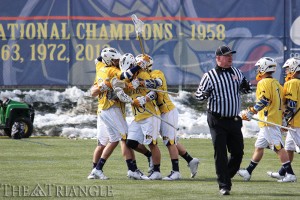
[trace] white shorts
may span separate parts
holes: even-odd
[[[109,142],[109,137],[108,130],[106,126],[100,117],[100,116],[98,113],[97,120],[97,140],[98,146],[102,146],[100,145],[106,146]]]
[[[161,117],[163,120],[168,122],[174,126],[173,128],[172,126],[162,121],[161,122],[161,135],[163,139],[164,144],[167,145],[170,141],[170,144],[176,144],[177,138],[176,140],[177,132],[177,131],[174,127],[175,127],[178,127],[178,112],[176,108],[166,113],[161,114]]]
[[[296,151],[296,144],[299,148],[300,146],[300,128],[293,128],[297,131],[295,132],[296,131],[291,131],[289,130],[286,137],[285,144],[285,149],[291,151]]]
[[[126,121],[123,116],[120,108],[118,107],[110,107],[109,109],[105,110],[100,110],[102,111],[98,114],[102,121],[106,127],[106,132],[108,132],[109,138],[109,142],[115,142],[120,141],[121,138],[126,139],[126,138],[128,131],[128,126]]]
[[[159,133],[160,121],[160,120],[153,116],[137,122],[133,120],[129,126],[128,133],[128,139],[137,141],[141,144],[149,145],[150,144],[153,142],[155,145],[157,142],[157,138]]]
[[[270,147],[270,149],[275,150],[279,150],[284,146],[283,143],[281,132],[279,127],[275,126],[264,126],[266,127],[261,127],[259,132],[258,135],[257,139],[255,143],[255,147],[260,148],[265,148]]]

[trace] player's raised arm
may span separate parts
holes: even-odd
[[[124,67],[121,67],[121,72],[117,75],[120,80],[128,79],[132,79],[134,75],[137,72],[141,69],[145,69],[147,65],[147,57],[146,57],[141,60],[140,60],[137,62],[132,54],[128,53],[126,53],[121,57],[119,65],[121,66],[122,65]]]

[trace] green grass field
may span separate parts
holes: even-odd
[[[275,153],[266,149],[264,157],[252,175],[251,182],[246,182],[242,181],[241,177],[235,176],[233,179],[233,184],[232,191],[230,196],[220,196],[217,185],[214,165],[212,144],[210,140],[204,139],[182,139],[180,142],[185,145],[191,155],[200,158],[200,162],[198,174],[195,179],[190,179],[190,172],[184,159],[180,159],[180,169],[182,176],[182,180],[173,182],[161,181],[152,181],[130,180],[126,178],[127,168],[125,162],[121,156],[120,147],[117,148],[111,157],[106,163],[104,170],[105,175],[109,177],[109,180],[88,180],[87,177],[91,170],[91,165],[92,155],[96,144],[96,140],[74,140],[62,138],[49,137],[44,137],[15,140],[9,139],[5,137],[1,137],[0,142],[0,161],[1,165],[0,176],[0,199],[56,199],[60,198],[67,199],[168,199],[218,199],[222,198],[233,199],[290,199],[300,199],[300,183],[277,183],[276,180],[269,178],[266,173],[269,170],[277,170],[280,164]],[[160,140],[160,147],[162,154],[161,171],[163,176],[168,175],[171,169],[171,163],[166,149]],[[254,139],[245,139],[245,153],[242,167],[246,167],[248,164],[253,151]],[[141,154],[137,154],[138,167],[143,171],[147,171],[147,159]],[[295,173],[300,177],[300,155],[296,153],[293,165]]]

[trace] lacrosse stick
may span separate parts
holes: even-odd
[[[266,121],[262,120],[252,117],[252,119],[257,121],[265,123],[279,127],[283,129],[294,131],[295,131],[297,130],[288,127],[282,126],[281,125]]]
[[[126,94],[120,87],[118,87],[114,89],[115,93],[121,102],[127,103],[131,103],[132,104],[134,102],[131,97]],[[180,129],[175,127],[175,126],[161,118],[161,117],[152,112],[146,108],[144,107],[142,107],[143,109],[155,117],[159,119],[163,122],[169,125],[175,129],[178,130]]]
[[[138,88],[145,89],[152,91],[158,92],[167,93],[171,95],[177,96],[180,94],[177,93],[168,91],[155,89],[151,88],[141,87]]]
[[[137,17],[134,13],[131,17],[134,24],[137,37],[138,37],[141,49],[143,55],[145,55],[144,47],[143,44],[142,39],[140,34],[144,31],[144,23],[139,19]]]

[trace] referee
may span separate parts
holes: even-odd
[[[243,136],[241,131],[242,121],[238,115],[240,111],[241,103],[240,92],[247,93],[252,92],[250,84],[240,70],[232,66],[232,55],[237,52],[232,50],[227,46],[223,45],[223,46],[218,47],[215,53],[217,66],[203,75],[198,88],[195,94],[196,99],[200,101],[207,99],[207,120],[211,135],[214,148],[214,155],[216,172],[220,193],[223,195],[229,195],[232,186],[231,179],[239,169],[241,164],[244,152],[243,151],[244,147]],[[229,159],[227,153],[227,149],[230,154]]]

